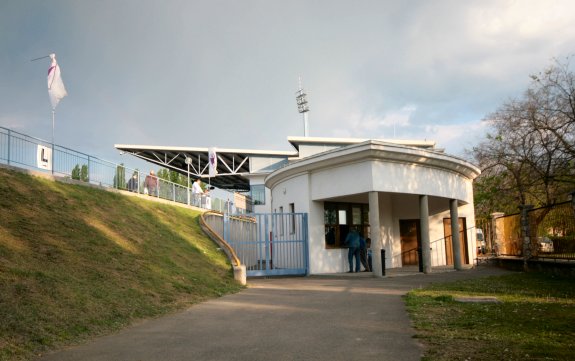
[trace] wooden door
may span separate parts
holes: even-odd
[[[443,221],[445,242],[446,262],[447,265],[454,265],[453,249],[451,227],[451,219],[446,217]],[[466,222],[466,218],[459,218],[458,223],[459,229],[460,249],[460,253],[461,259],[463,264],[469,264],[468,250],[467,243]]]
[[[418,250],[420,247],[420,221],[416,219],[417,220],[400,220],[400,230],[401,250],[402,266],[411,265],[419,265],[419,257]]]

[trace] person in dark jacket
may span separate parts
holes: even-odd
[[[350,271],[347,273],[354,273],[353,261],[355,257],[355,272],[360,272],[360,236],[356,228],[352,228],[348,234],[346,238],[346,243],[349,247],[348,252],[348,257],[349,267]]]
[[[131,192],[137,192],[138,188],[138,184],[137,173],[134,173],[132,177],[130,179],[127,184],[127,189]]]

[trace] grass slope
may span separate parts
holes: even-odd
[[[563,278],[537,273],[519,273],[510,275],[435,285],[410,292],[406,298],[407,306],[417,331],[417,335],[426,347],[425,360],[433,361],[444,360],[573,360],[575,344],[575,285],[572,278]],[[468,303],[456,302],[455,297],[482,296],[496,297],[501,303]]]
[[[235,282],[228,261],[213,242],[202,233],[198,222],[199,212],[179,207],[161,204],[88,187],[59,183],[0,168],[0,360],[28,359],[41,352],[119,329],[138,319],[158,316],[203,300],[239,290],[241,286]]]

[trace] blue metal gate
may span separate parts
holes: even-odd
[[[224,238],[234,250],[241,261],[246,267],[247,277],[260,276],[303,275],[308,274],[308,228],[307,213],[275,213],[267,214],[224,215]]]

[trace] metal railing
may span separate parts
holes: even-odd
[[[233,250],[241,263],[246,266],[247,276],[262,276],[306,274],[308,269],[307,258],[307,214],[302,213],[247,214],[226,215],[209,212],[204,214],[205,222],[212,232],[224,240]]]
[[[575,260],[575,202],[569,201],[550,206],[528,210],[530,241],[530,254],[534,257],[539,258],[559,260]]]
[[[185,186],[156,177],[150,182],[150,176],[136,169],[108,161],[58,145],[2,127],[0,127],[0,164],[5,164],[21,168],[46,172],[60,177],[69,178],[104,187],[130,191],[179,203],[190,204],[201,208],[227,212],[231,209],[229,202],[207,195],[202,195],[194,199],[191,193],[191,189]],[[150,184],[157,184],[157,187],[149,187]]]
[[[234,249],[223,239],[224,214],[213,211],[209,211],[201,214],[201,220],[205,226],[213,235],[217,240],[218,244],[220,244],[229,258],[232,263],[236,266],[240,266],[241,262],[236,253]]]
[[[430,242],[430,259],[432,267],[448,265],[449,262],[453,263],[453,259],[448,259],[448,254],[452,251],[447,249],[451,245],[451,241],[452,236],[450,235]],[[409,265],[419,265],[421,270],[421,248],[413,248],[393,255],[393,264],[402,266]],[[469,227],[464,230],[466,234],[465,236],[469,246],[469,240],[472,240],[471,245],[473,245],[473,252],[476,252],[478,256],[480,251],[476,249],[476,227]],[[465,258],[461,260],[465,262]],[[472,260],[468,260],[470,264]]]
[[[545,207],[533,208],[528,208],[525,213],[526,221],[526,227],[522,227],[522,213],[511,214],[481,221],[477,226],[482,228],[487,240],[488,253],[496,256],[517,257],[523,257],[527,259],[548,259],[570,261],[575,260],[575,201],[571,200]]]

